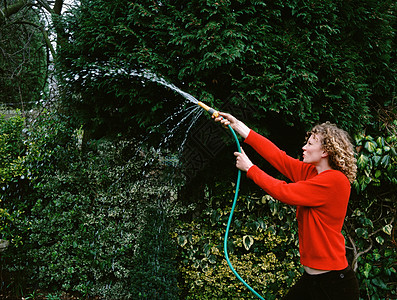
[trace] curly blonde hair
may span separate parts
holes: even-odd
[[[323,149],[328,153],[329,161],[330,165],[332,169],[338,170],[345,174],[350,182],[351,184],[355,179],[357,171],[356,159],[354,153],[354,148],[349,134],[345,131],[337,127],[336,125],[329,122],[325,122],[314,127],[307,134],[308,139],[312,134],[320,137],[322,144]]]

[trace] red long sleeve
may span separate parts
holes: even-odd
[[[279,180],[272,177],[254,165],[247,171],[247,176],[274,198],[287,204],[297,206],[297,216],[299,232],[299,245],[302,264],[309,267],[325,270],[339,270],[345,268],[347,264],[345,249],[345,241],[341,232],[347,208],[350,192],[350,184],[346,176],[339,171],[330,170],[317,174],[315,167],[290,157],[267,139],[252,131],[244,142],[249,144],[284,175],[291,179],[292,183]]]

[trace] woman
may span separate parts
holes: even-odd
[[[292,181],[289,183],[275,179],[253,164],[244,152],[235,152],[237,168],[247,173],[247,177],[251,179],[271,196],[287,204],[297,206],[297,217],[299,233],[299,243],[300,259],[305,271],[303,275],[291,289],[284,299],[313,299],[317,300],[330,299],[340,300],[344,299],[349,300],[359,299],[359,292],[358,283],[353,270],[348,265],[345,249],[345,241],[341,232],[347,209],[350,192],[350,185],[354,180],[356,173],[356,162],[354,156],[353,147],[348,134],[329,122],[315,126],[308,134],[307,144],[303,147],[303,162],[293,158],[287,155],[266,138],[251,130],[243,123],[228,113],[220,113],[219,117],[214,120],[230,126],[245,139],[245,143],[251,145],[256,151],[279,171]]]

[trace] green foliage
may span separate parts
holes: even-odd
[[[37,117],[36,122],[27,126],[24,120],[19,114],[7,120],[2,119],[1,133],[3,137],[8,137],[2,147],[3,152],[1,165],[7,168],[9,176],[3,176],[1,184],[1,206],[2,210],[8,211],[11,218],[9,223],[0,232],[3,239],[11,241],[9,248],[2,256],[2,264],[13,282],[10,286],[15,290],[24,285],[24,276],[29,273],[32,264],[26,263],[27,253],[31,247],[30,235],[35,226],[34,222],[31,222],[31,213],[38,195],[39,188],[43,183],[43,176],[49,176],[53,174],[59,161],[63,160],[62,155],[73,140],[71,136],[72,130],[66,128],[66,124],[56,115],[44,111],[42,115]],[[9,167],[16,162],[18,168]]]
[[[219,108],[228,100],[230,109],[249,106],[253,112],[248,123],[287,140],[316,122],[329,120],[352,132],[360,132],[363,124],[374,126],[373,119],[379,116],[369,109],[393,106],[395,99],[395,1],[275,1],[271,2],[249,1],[125,1],[84,0],[55,23],[64,33],[58,48],[57,72],[63,98],[62,107],[70,116],[70,121],[92,137],[115,136],[120,133],[134,136],[144,133],[180,108],[181,96],[157,84],[129,74],[134,70],[150,70],[200,99]],[[103,140],[80,147],[76,140],[79,133],[60,117],[46,112],[24,130],[22,117],[0,120],[0,237],[11,241],[11,246],[1,256],[2,272],[0,278],[16,291],[25,288],[50,290],[56,298],[63,289],[84,296],[101,296],[105,298],[177,298],[174,244],[167,235],[180,211],[174,197],[175,186],[155,152],[136,148],[135,142],[111,142]],[[396,266],[395,228],[396,206],[396,153],[395,134],[357,134],[359,174],[355,183],[345,229],[349,258],[357,268],[362,295],[374,299],[395,298]],[[230,236],[230,257],[238,272],[268,300],[280,297],[296,279],[299,272],[294,210],[273,200],[247,193],[240,197]],[[182,296],[188,299],[253,297],[232,274],[223,260],[222,247],[232,188],[216,180],[204,184],[208,189],[204,198],[192,193],[195,203],[209,203],[204,209],[198,205],[193,220],[178,223],[173,238],[178,247],[177,258]],[[9,34],[18,35],[21,28],[39,45],[36,35],[23,26],[17,29],[5,26],[2,30],[3,51],[0,60],[8,69],[0,70],[2,95],[14,102],[36,99],[40,91],[35,87],[44,85],[43,51],[38,47],[29,63],[19,69],[3,55],[24,48],[20,40],[8,38]],[[153,294],[160,285],[162,294]]]
[[[4,183],[8,182],[25,174],[22,166],[22,162],[24,153],[24,146],[22,140],[22,131],[24,127],[24,120],[18,111],[16,115],[8,119],[3,115],[0,116],[0,178],[1,189],[5,190]]]
[[[376,137],[363,133],[357,134],[355,140],[358,151],[357,158],[358,173],[357,178],[353,185],[356,193],[351,202],[351,211],[346,222],[346,234],[348,238],[348,245],[351,250],[352,258],[352,265],[358,269],[357,273],[361,286],[362,295],[372,299],[383,299],[396,297],[396,287],[395,283],[397,278],[396,263],[397,259],[395,239],[395,220],[397,216],[396,196],[397,192],[397,155],[396,150],[397,140],[394,132],[385,133]],[[394,129],[397,124],[394,120]]]
[[[21,213],[23,213],[22,208],[16,208],[11,205],[7,201],[6,193],[9,188],[16,187],[22,183],[28,172],[24,165],[25,149],[22,138],[24,125],[24,120],[18,112],[15,116],[6,119],[4,115],[0,115],[0,191],[0,239],[11,241],[13,244],[18,245],[21,243],[21,237],[11,233],[11,228],[16,218],[18,218]],[[21,198],[21,195],[17,195],[19,199]]]
[[[362,296],[366,296],[372,299],[392,299],[396,297],[396,287],[395,280],[397,276],[396,267],[397,256],[396,255],[395,249],[391,248],[380,249],[382,250],[375,249],[367,253],[364,257],[359,259],[360,266],[358,276],[361,283]]]
[[[31,102],[40,100],[40,94],[45,85],[47,76],[47,54],[44,47],[43,35],[40,29],[42,22],[37,12],[28,5],[24,5],[26,6],[17,13],[12,15],[0,26],[0,43],[1,47],[0,56],[0,93],[2,96],[0,103],[4,103],[10,106],[24,109],[31,106]],[[12,5],[14,1],[4,1],[0,5],[2,11],[8,6]]]
[[[120,0],[110,2],[85,0],[59,22],[66,29],[68,44],[62,45],[59,58],[60,80],[65,89],[64,105],[83,123],[98,134],[103,134],[107,131],[125,132],[126,127],[135,134],[161,122],[182,100],[164,87],[150,82],[142,83],[142,78],[126,75],[129,71],[147,69],[168,80],[199,99],[219,107],[228,100],[235,105],[245,107],[248,103],[257,113],[255,123],[275,131],[284,124],[298,128],[307,128],[317,122],[329,120],[353,132],[372,118],[368,108],[378,103],[391,103],[395,87],[395,51],[392,28],[395,24],[393,1],[317,1],[275,1],[267,3],[247,1],[176,1],[159,3],[151,1],[131,2]],[[112,68],[114,73],[105,74]]]
[[[146,208],[145,225],[137,242],[136,253],[132,264],[138,267],[134,267],[135,271],[131,277],[131,282],[133,282],[131,295],[136,299],[162,299],[166,300],[179,299],[179,291],[177,279],[178,271],[176,267],[175,254],[175,244],[171,242],[169,213],[167,208],[169,200],[164,197],[164,200],[156,199],[156,205]]]
[[[239,198],[228,241],[229,256],[234,267],[243,279],[261,295],[266,299],[277,299],[284,294],[297,278],[299,274],[299,262],[297,242],[297,230],[295,223],[295,211],[268,196],[260,197],[252,195]],[[254,299],[255,297],[234,275],[225,261],[223,249],[224,234],[231,206],[225,204],[226,199],[232,199],[232,187],[217,185],[217,194],[209,199],[209,204],[198,221],[182,223],[177,227],[174,237],[180,247],[180,269],[183,279],[182,287],[184,299],[229,299],[233,298],[246,299]]]
[[[379,187],[383,182],[383,185],[397,185],[397,170],[396,166],[397,162],[397,151],[396,153],[397,138],[395,134],[391,134],[387,136],[382,136],[374,137],[361,133],[356,136],[355,141],[359,151],[357,159],[357,164],[359,172],[358,177],[354,185],[358,193],[366,190],[370,187]],[[394,121],[396,127],[397,125],[397,121]]]
[[[168,172],[166,167],[158,163],[158,153],[143,148],[138,149],[136,141],[101,141],[87,145],[86,151],[81,151],[76,141],[76,131],[67,126],[67,122],[56,114],[46,113],[27,129],[21,142],[27,148],[22,164],[23,168],[29,174],[24,185],[11,186],[9,181],[5,182],[5,190],[2,205],[10,211],[22,211],[8,227],[8,231],[0,232],[7,238],[18,236],[21,241],[12,244],[0,257],[6,282],[3,286],[16,291],[37,289],[55,292],[63,291],[74,292],[84,296],[97,295],[109,299],[132,298],[137,299],[141,288],[135,280],[136,274],[142,274],[143,262],[145,258],[150,257],[150,249],[141,252],[137,249],[146,233],[153,237],[150,246],[154,248],[163,247],[168,241],[168,252],[157,252],[157,264],[144,266],[146,271],[151,271],[155,279],[162,278],[170,299],[175,299],[178,292],[175,269],[170,262],[173,258],[172,243],[168,233],[169,223],[178,213],[178,207],[170,195],[175,192],[173,183],[165,176]],[[153,207],[147,204],[161,198],[160,207],[153,206],[159,211],[161,207],[163,215],[155,225],[164,231],[149,233],[149,217],[145,218],[147,207]],[[145,175],[141,174],[144,168],[149,172]],[[15,202],[15,195],[20,196],[20,200]],[[139,259],[133,258],[139,253]]]

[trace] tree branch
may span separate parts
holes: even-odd
[[[34,27],[40,29],[40,30],[42,33],[44,39],[47,46],[50,50],[53,57],[54,59],[56,54],[55,51],[55,50],[48,36],[48,34],[44,27],[35,23],[27,21],[20,21],[16,23],[25,24],[26,24]]]
[[[352,248],[348,247],[346,247],[353,251],[353,255],[352,266],[353,269],[356,273],[358,266],[358,258],[371,250],[373,246],[373,242],[371,237],[377,234],[383,230],[383,228],[381,228],[373,232],[368,235],[368,240],[370,244],[366,249],[360,252],[359,253],[356,245],[353,239],[347,230],[346,230],[345,231],[350,243],[352,246]],[[388,225],[392,225],[395,219],[394,216],[389,223],[388,224]],[[345,228],[346,229],[346,226],[344,224]]]
[[[360,252],[357,252],[357,248],[354,241],[353,241],[352,237],[348,234],[348,238],[353,247],[353,254],[352,267],[355,272],[357,271],[358,267],[358,258],[362,255],[368,252],[372,249],[373,245],[372,239],[369,239],[370,244],[369,247],[364,250]]]

